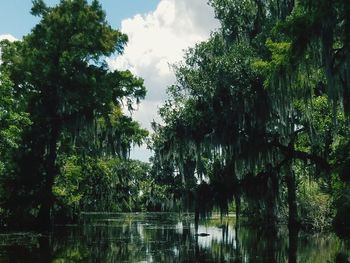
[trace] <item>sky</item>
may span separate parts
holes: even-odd
[[[211,32],[219,27],[219,23],[214,17],[214,10],[207,4],[207,0],[99,0],[106,12],[108,21],[112,27],[117,28],[128,35],[129,41],[122,56],[108,58],[107,62],[111,69],[123,70],[128,69],[138,76],[144,79],[147,92],[145,100],[141,102],[137,111],[133,113],[133,118],[140,122],[143,127],[150,130],[150,124],[152,120],[160,121],[156,111],[166,99],[166,88],[170,85],[175,83],[175,78],[170,66],[181,61],[185,50],[199,42],[208,39]],[[39,19],[30,15],[31,0],[0,0],[0,40],[6,38],[11,40],[20,39],[30,31]],[[132,149],[131,158],[147,161],[151,154],[144,146]],[[57,4],[60,0],[46,0],[47,5],[52,6]]]

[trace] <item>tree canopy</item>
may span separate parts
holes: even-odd
[[[345,0],[265,0],[209,0],[221,25],[208,39],[186,50],[183,61],[172,66],[177,80],[168,89],[168,98],[159,110],[161,123],[152,123],[153,131],[152,135],[124,111],[132,112],[146,94],[143,80],[130,72],[110,69],[106,58],[121,55],[128,40],[127,36],[109,25],[105,13],[97,0],[62,0],[54,7],[47,6],[43,0],[34,0],[31,12],[41,20],[20,42],[1,41],[0,99],[0,225],[14,222],[13,227],[35,225],[47,228],[56,220],[62,222],[76,221],[81,211],[135,211],[186,210],[195,212],[195,222],[218,209],[223,215],[234,208],[239,223],[241,216],[275,230],[279,223],[287,223],[291,230],[300,228],[320,230],[333,226],[344,234],[350,227],[346,217],[350,212],[350,182],[349,178],[350,156],[349,126],[350,98],[350,35],[349,6]],[[132,145],[141,145],[147,141],[154,154],[150,164],[128,159]]]
[[[128,71],[110,71],[105,58],[114,54],[121,54],[127,41],[127,36],[114,29],[107,23],[105,13],[97,0],[90,3],[84,0],[63,1],[54,7],[47,7],[44,1],[33,1],[32,14],[40,17],[40,21],[22,41],[10,42],[1,42],[2,60],[1,71],[7,74],[12,84],[3,83],[2,89],[9,88],[13,89],[13,96],[22,103],[21,107],[30,117],[31,125],[23,131],[22,143],[17,151],[15,171],[8,171],[4,185],[9,187],[7,194],[2,196],[2,203],[12,216],[30,215],[38,219],[39,225],[48,226],[52,220],[52,210],[55,198],[52,191],[55,179],[60,174],[59,161],[73,155],[90,156],[96,158],[111,156],[127,158],[130,147],[135,143],[140,145],[148,133],[141,126],[121,111],[125,105],[132,112],[135,103],[139,103],[144,97],[146,92],[142,79],[134,76]],[[13,133],[20,133],[14,129],[18,125],[14,122],[11,128]],[[16,211],[13,210],[14,204],[22,207]],[[21,120],[14,115],[10,118]]]
[[[332,207],[348,189],[344,180],[339,192],[339,163],[335,165],[339,143],[349,131],[347,119],[348,109],[347,80],[347,22],[345,1],[258,1],[214,0],[209,3],[214,7],[217,17],[221,23],[221,28],[205,41],[188,50],[182,63],[175,65],[176,83],[168,89],[169,99],[159,111],[163,124],[154,124],[153,148],[155,152],[154,165],[163,170],[170,166],[174,177],[181,175],[186,198],[190,196],[196,212],[206,214],[216,206],[223,212],[227,212],[230,203],[234,198],[237,214],[242,206],[245,214],[254,214],[254,218],[273,226],[285,219],[291,227],[316,227],[317,222],[306,222],[305,218],[312,209],[303,199],[312,198],[322,200],[323,214],[316,217],[332,218]],[[344,217],[344,211],[349,208],[349,202],[342,199],[342,212],[336,214],[337,220]],[[300,185],[306,185],[310,191],[302,194]],[[283,217],[283,209],[288,209],[288,217]],[[309,177],[317,185],[307,184]]]

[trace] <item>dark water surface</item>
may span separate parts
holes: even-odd
[[[281,230],[277,235],[242,226],[236,229],[234,216],[221,220],[218,216],[207,222],[202,222],[199,226],[198,233],[205,233],[210,235],[195,236],[193,215],[189,214],[163,213],[135,213],[133,214],[85,214],[79,226],[71,226],[57,227],[50,235],[42,235],[26,233],[14,234],[0,234],[0,263],[33,262],[73,263],[78,262],[216,262],[230,262],[243,263],[266,262],[270,263],[291,262],[313,263],[344,262],[349,256],[349,244],[339,239],[333,234],[319,234],[311,235],[300,233],[296,236],[289,237],[287,231]]]

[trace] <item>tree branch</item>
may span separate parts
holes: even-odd
[[[282,153],[286,156],[286,159],[291,159],[293,158],[302,160],[306,162],[307,160],[311,161],[317,165],[318,167],[322,169],[328,173],[330,172],[331,168],[328,162],[323,158],[314,154],[313,154],[306,152],[295,150],[293,146],[292,145],[286,146],[277,141],[274,141],[270,143],[270,144],[280,149]]]

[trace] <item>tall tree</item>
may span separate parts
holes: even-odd
[[[37,216],[39,224],[46,227],[50,225],[51,219],[51,211],[54,201],[52,190],[54,180],[58,173],[57,158],[61,146],[60,139],[64,133],[70,133],[71,139],[88,134],[93,135],[96,130],[96,119],[101,116],[107,118],[116,106],[120,107],[123,100],[128,101],[128,106],[132,110],[133,101],[139,102],[145,95],[145,89],[142,80],[133,76],[130,72],[110,71],[104,59],[113,54],[121,54],[128,37],[108,25],[104,11],[98,1],[94,0],[90,4],[85,0],[62,0],[56,7],[49,7],[41,0],[33,0],[32,14],[41,18],[40,22],[33,28],[32,32],[20,41],[10,44],[3,45],[3,65],[9,73],[17,91],[27,97],[27,108],[34,123],[25,135],[25,140],[19,161],[19,178],[32,178],[24,180],[32,190],[26,188],[27,195],[36,192],[34,208],[36,203],[39,208]],[[88,146],[86,152],[91,151]]]
[[[288,222],[291,228],[299,226],[298,189],[298,180],[305,176],[300,170],[301,160],[305,167],[311,167],[315,178],[325,174],[329,181],[331,168],[329,161],[333,134],[328,131],[336,128],[329,123],[320,121],[318,104],[327,99],[323,91],[329,84],[326,73],[317,62],[317,50],[303,49],[301,54],[296,53],[298,47],[293,38],[296,34],[287,35],[285,26],[295,23],[300,6],[293,1],[264,1],[212,0],[211,3],[222,26],[218,32],[213,33],[208,41],[198,44],[187,52],[183,63],[175,68],[177,83],[170,88],[170,99],[160,111],[164,125],[155,126],[159,140],[155,141],[156,154],[155,163],[159,164],[164,159],[174,166],[174,170],[191,180],[195,178],[202,186],[197,188],[201,197],[211,195],[213,200],[217,199],[220,208],[234,197],[238,211],[240,206],[240,199],[244,198],[250,209],[260,218],[273,225],[277,222],[278,201],[284,199],[289,209]],[[318,9],[316,2],[310,1],[311,10],[307,9],[306,1],[301,1],[305,13]],[[339,110],[339,105],[335,102],[335,110]],[[296,24],[296,30],[304,30]],[[202,178],[203,174],[206,179],[204,184]],[[203,203],[209,200],[196,200]],[[342,119],[335,115],[337,121]]]

